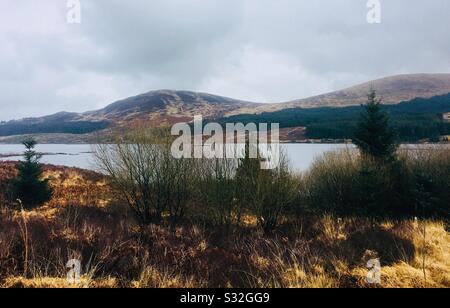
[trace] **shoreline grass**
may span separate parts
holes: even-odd
[[[45,166],[44,175],[49,178],[54,191],[54,198],[42,207],[22,214],[1,200],[0,205],[0,287],[29,288],[68,288],[72,287],[109,288],[201,288],[205,287],[286,288],[446,288],[450,287],[450,236],[447,222],[433,219],[403,220],[358,218],[309,213],[294,213],[283,218],[279,227],[271,233],[264,233],[258,226],[256,217],[250,213],[243,213],[240,223],[229,226],[212,225],[208,220],[192,214],[175,226],[164,220],[160,223],[143,226],[137,223],[129,209],[122,203],[104,176],[88,171],[72,168]],[[67,274],[66,262],[73,257],[82,261],[82,275],[80,285],[69,284],[65,278]],[[382,264],[380,285],[366,284],[367,260],[378,257]],[[2,163],[0,181],[14,176],[14,163]],[[28,245],[24,244],[21,228],[26,223]],[[429,167],[430,172],[442,172],[442,168]],[[329,162],[328,166],[340,165],[339,160]],[[437,160],[446,163],[445,153]],[[201,216],[196,206],[194,213]]]

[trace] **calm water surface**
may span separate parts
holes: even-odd
[[[44,153],[41,162],[49,164],[66,166],[71,167],[75,167],[95,170],[95,165],[92,154],[93,146],[84,144],[73,144],[69,145],[63,144],[40,144],[35,147],[37,152]],[[0,144],[0,156],[7,155],[12,155],[19,154],[24,151],[24,145],[18,145]],[[8,157],[0,157],[0,161],[15,161],[23,159],[19,156],[12,156]]]
[[[92,153],[95,146],[83,144],[82,145],[76,144],[67,145],[67,144],[41,144],[37,146],[37,151],[45,154],[42,159],[43,163],[95,170],[96,168]],[[353,148],[353,145],[339,144],[286,144],[281,146],[285,149],[292,166],[297,171],[305,171],[310,167],[314,159],[327,152],[342,149]],[[6,145],[0,144],[0,156],[5,155],[16,155],[21,153],[25,148],[21,145]],[[11,160],[16,161],[22,158],[19,156],[11,156],[9,157],[0,157],[0,161]],[[416,145],[409,145],[404,147],[416,149],[427,146]]]

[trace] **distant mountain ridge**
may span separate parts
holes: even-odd
[[[408,101],[418,98],[429,98],[444,95],[450,93],[450,74],[406,74],[387,77],[363,83],[349,88],[320,95],[279,104],[271,104],[269,108],[266,107],[264,111],[271,111],[280,110],[288,108],[306,108],[329,107],[343,107],[359,105],[366,101],[368,92],[373,88],[377,91],[377,95],[382,99],[383,104],[397,104],[401,102]]]
[[[194,115],[200,114],[209,119],[220,119],[224,117],[243,114],[257,114],[295,108],[342,107],[359,105],[365,102],[370,88],[374,88],[385,104],[396,104],[416,98],[429,98],[450,93],[450,74],[416,74],[414,75],[401,75],[388,77],[372,81],[342,90],[313,97],[282,103],[255,103],[204,93],[185,91],[159,90],[146,93],[121,100],[111,104],[99,110],[80,113],[61,112],[56,114],[43,117],[9,121],[0,124],[0,137],[30,134],[58,134],[59,140],[65,137],[60,134],[91,134],[109,127],[127,127],[136,123],[144,122],[154,126],[171,125],[178,122],[191,122]],[[0,142],[4,142],[9,138],[0,138]]]
[[[171,124],[182,121],[188,121],[195,115],[201,114],[207,118],[221,118],[229,113],[241,108],[254,108],[260,105],[255,103],[248,102],[215,95],[188,91],[158,90],[121,100],[109,105],[102,109],[85,113],[83,114],[83,118],[99,120],[108,120],[121,123],[131,121],[140,120],[149,121],[159,125],[167,124]]]
[[[272,112],[266,112],[259,114],[242,114],[224,118],[219,122],[223,124],[228,123],[279,123],[281,128],[288,133],[287,138],[279,138],[284,141],[296,142],[300,141],[305,142],[313,141],[318,142],[335,142],[339,140],[343,142],[354,138],[354,134],[361,114],[364,110],[363,106],[335,107],[299,108],[290,108]],[[417,98],[397,104],[384,104],[381,108],[390,114],[391,125],[395,130],[401,142],[437,142],[447,140],[450,135],[450,123],[447,119],[450,108],[450,92],[449,94],[427,98]],[[293,138],[289,136],[293,132],[297,132]]]

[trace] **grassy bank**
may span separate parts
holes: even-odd
[[[175,226],[165,221],[145,226],[139,225],[128,208],[109,185],[107,179],[95,173],[75,169],[46,166],[45,176],[50,177],[54,193],[53,199],[43,207],[29,212],[17,211],[3,202],[0,217],[0,285],[4,287],[256,287],[450,287],[450,236],[444,223],[437,220],[406,220],[400,221],[359,218],[343,218],[322,214],[308,214],[283,216],[280,225],[274,232],[264,233],[258,225],[256,216],[244,212],[240,223],[231,227],[212,224],[196,210],[188,213],[183,220]],[[79,285],[70,285],[66,280],[66,261],[75,258],[81,260],[84,274]],[[366,284],[367,260],[380,257],[382,268],[382,282],[379,286]],[[2,164],[1,180],[14,176],[14,164]]]

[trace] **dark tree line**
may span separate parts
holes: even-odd
[[[335,108],[323,108],[303,109],[301,108],[289,109],[258,115],[239,115],[230,117],[223,119],[223,123],[228,122],[259,123],[280,123],[280,128],[285,128],[301,126],[307,127],[306,137],[312,139],[352,139],[355,137],[354,133],[358,125],[359,116],[365,107],[361,106],[351,106],[353,107]],[[450,110],[450,94],[426,99],[417,99],[395,105],[380,105],[380,109],[390,114],[391,125],[398,134],[399,141],[404,142],[415,142],[422,139],[430,139],[437,142],[440,136],[450,135],[450,123],[443,121],[442,115]]]
[[[8,122],[4,124],[0,124],[0,136],[24,135],[27,134],[50,133],[84,134],[93,132],[101,130],[107,128],[109,125],[109,123],[105,121],[96,122],[82,121],[55,122],[48,122],[27,124],[18,122]]]

